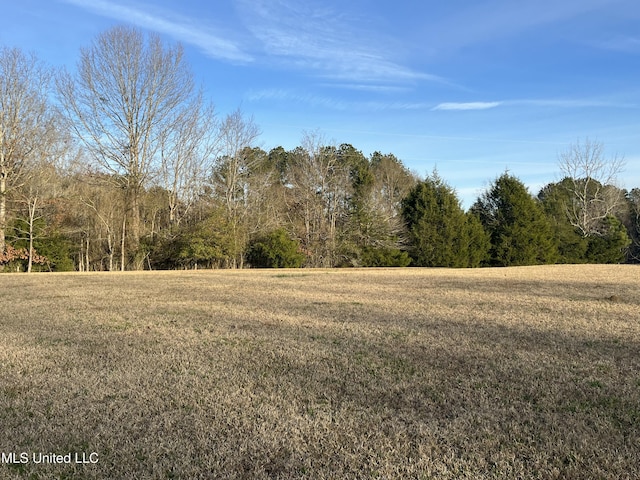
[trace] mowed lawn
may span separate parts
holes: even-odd
[[[58,479],[361,478],[537,478],[640,479],[640,267],[582,265],[462,270],[430,269],[268,270],[78,274],[0,274],[0,451],[3,455],[0,478]],[[51,454],[62,455],[61,463],[35,462]]]

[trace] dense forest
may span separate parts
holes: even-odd
[[[367,157],[351,144],[330,145],[317,133],[306,133],[293,151],[279,147],[266,151],[255,146],[260,134],[258,126],[240,110],[219,116],[197,87],[180,45],[168,46],[157,37],[123,26],[104,32],[82,51],[75,72],[53,71],[33,56],[8,47],[0,48],[0,270],[5,271],[106,271],[110,270],[281,267],[411,266],[475,267],[563,263],[615,263],[640,261],[640,187],[627,191],[616,187],[616,178],[624,164],[620,157],[606,158],[603,144],[588,139],[569,146],[557,161],[562,180],[533,193],[516,177],[507,172],[496,178],[468,211],[464,211],[454,189],[435,172],[421,179],[392,154],[376,152]]]

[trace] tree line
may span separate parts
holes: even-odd
[[[421,179],[392,154],[374,153],[368,157],[350,144],[331,145],[316,133],[304,133],[300,146],[290,150],[279,147],[266,151],[256,146],[260,128],[239,109],[221,118],[196,84],[180,45],[165,45],[158,36],[127,27],[117,27],[103,33],[81,52],[75,72],[49,70],[34,56],[9,48],[0,49],[0,270],[35,271],[275,267],[418,266],[464,267],[593,262],[636,262],[640,257],[640,188],[624,191],[614,185],[624,163],[619,157],[606,158],[602,143],[588,140],[571,145],[558,162],[564,180],[548,184],[534,197],[520,180],[506,172],[495,180],[470,209],[464,211],[455,191],[435,172]]]

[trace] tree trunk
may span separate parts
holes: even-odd
[[[78,259],[78,268],[80,272],[84,272],[85,271],[84,266],[84,251],[83,253],[84,247],[84,241],[81,237],[81,246]]]
[[[4,253],[6,245],[5,235],[6,221],[6,173],[4,169],[0,169],[0,253]]]
[[[89,265],[90,265],[89,260],[89,237],[90,239],[89,235],[87,235],[86,242],[85,257],[86,271],[88,271],[90,270]]]
[[[128,204],[130,209],[129,214],[130,219],[128,227],[128,243],[129,257],[133,262],[129,267],[135,270],[143,269],[143,258],[140,258],[141,217],[140,200],[141,196],[140,191],[140,187],[134,186],[128,193]]]
[[[31,273],[32,269],[34,250],[33,246],[34,234],[34,227],[36,210],[38,199],[36,195],[31,202],[31,200],[28,202],[29,226],[28,236],[29,240],[28,263],[27,269],[27,273]]]
[[[33,256],[34,251],[33,246],[33,223],[30,219],[29,232],[29,247],[28,260],[27,273],[31,273],[32,270]]]
[[[113,271],[114,263],[114,251],[112,237],[110,230],[107,234],[107,238],[109,255],[109,271]]]
[[[137,255],[139,247],[140,233],[140,227],[141,221],[140,216],[139,195],[137,191],[134,191],[131,200],[131,212],[130,235],[130,248],[133,254]]]
[[[126,225],[126,215],[124,215],[123,218],[122,230],[121,247],[121,271],[125,271],[125,254],[126,256],[125,247]]]

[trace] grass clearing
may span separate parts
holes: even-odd
[[[640,478],[640,271],[637,266],[605,266],[582,265],[469,270],[415,269],[153,272],[106,274],[0,274],[0,452],[28,453],[30,462],[0,464],[0,478],[138,478],[320,478]],[[33,453],[98,453],[98,464],[37,464],[30,460]]]

